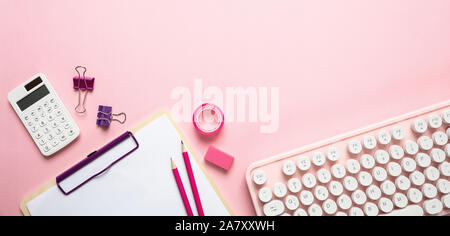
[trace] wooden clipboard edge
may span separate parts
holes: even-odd
[[[171,123],[175,128],[178,133],[181,137],[184,143],[190,152],[193,156],[195,160],[200,167],[206,177],[216,193],[219,197],[228,212],[231,216],[235,216],[232,210],[228,204],[212,179],[204,167],[201,163],[197,155],[193,150],[191,146],[178,126],[174,121],[171,116],[169,111],[164,109],[165,110],[160,110],[154,113],[144,120],[137,125],[131,128],[130,130],[133,134],[143,128],[150,123],[156,120],[164,115],[166,115]],[[30,213],[26,205],[31,201],[49,189],[56,185],[56,179],[54,179],[42,186],[31,194],[23,198],[20,203],[20,209],[24,216],[30,216]]]

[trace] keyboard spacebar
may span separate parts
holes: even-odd
[[[410,205],[410,206],[403,208],[405,209],[395,210],[391,212],[392,213],[381,215],[384,216],[423,216],[424,214],[423,208],[417,205]]]

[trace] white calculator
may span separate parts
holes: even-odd
[[[8,94],[8,99],[10,103],[33,139],[39,149],[44,156],[50,156],[66,146],[79,136],[80,130],[70,115],[44,74],[37,74]]]

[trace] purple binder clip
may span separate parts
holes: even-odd
[[[99,126],[105,127],[109,127],[112,121],[117,121],[122,124],[124,124],[126,120],[126,114],[122,112],[123,113],[113,114],[112,112],[112,108],[113,107],[100,105],[98,109],[97,120],[96,124]],[[116,119],[117,116],[122,116],[125,118],[122,120]]]
[[[56,180],[57,185],[60,190],[64,195],[68,195],[78,189],[91,180],[96,177],[104,173],[114,165],[139,148],[139,143],[131,132],[128,131],[123,134],[105,146],[98,150],[88,155],[89,156],[74,166],[57,177]],[[76,183],[65,184],[61,183],[66,179],[101,156],[119,144],[128,139],[128,138],[132,138],[134,142],[135,146],[129,151],[116,159],[112,160],[105,168],[101,169],[96,173],[91,176],[86,176]]]
[[[85,74],[87,70],[85,67],[81,66],[77,66],[75,69],[78,74],[78,75],[73,78],[74,89],[78,89],[78,104],[75,108],[76,113],[85,113],[86,111],[85,104],[87,93],[88,91],[92,91],[94,87],[94,82],[95,78],[91,77],[86,77]],[[84,97],[82,101],[81,100],[81,93],[82,89],[84,92]],[[81,112],[78,108],[82,105],[82,109]],[[83,69],[83,73],[80,73],[79,69]]]

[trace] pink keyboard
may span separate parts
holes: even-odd
[[[369,127],[308,146],[252,164],[246,172],[247,183],[257,215],[276,216],[286,215],[303,216],[315,216],[330,215],[335,216],[420,215],[450,215],[450,100],[443,103],[392,119]]]

